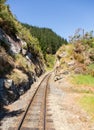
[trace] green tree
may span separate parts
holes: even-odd
[[[40,28],[35,26],[31,26],[27,24],[21,24],[23,25],[30,30],[30,32],[34,37],[38,38],[40,46],[43,52],[44,56],[45,56],[46,53],[51,54],[55,54],[59,47],[63,44],[67,44],[67,40],[66,40],[63,38],[59,36],[54,32],[50,29],[48,28]]]
[[[4,4],[7,0],[0,0],[0,4]]]

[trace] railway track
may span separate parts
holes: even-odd
[[[47,74],[41,82],[35,92],[25,112],[18,126],[16,126],[18,127],[12,130],[55,130],[53,124],[53,120],[50,118],[52,118],[51,109],[49,107],[49,103],[47,97],[47,96],[49,92],[49,79],[51,75],[51,73],[49,74]]]

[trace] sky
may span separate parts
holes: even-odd
[[[51,28],[53,31],[62,37],[68,40],[68,37],[74,34],[76,29],[80,28],[90,32],[92,30],[94,30],[94,0],[8,0],[7,3],[9,5],[12,12],[16,17],[18,20],[24,23],[27,23],[34,26]]]

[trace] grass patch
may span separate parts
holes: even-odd
[[[73,76],[73,82],[78,85],[89,85],[94,86],[94,77],[90,75],[84,75],[80,74],[82,75]]]
[[[94,64],[90,64],[88,67],[88,69],[93,70],[94,70]]]
[[[84,107],[84,111],[85,109],[88,113],[89,114],[92,116],[93,122],[94,120],[94,95],[84,95],[80,100],[79,102],[82,107],[83,109]]]
[[[28,79],[27,75],[22,72],[21,70],[15,69],[11,72],[11,75],[7,75],[7,78],[9,78],[13,80],[16,85],[18,85],[22,82],[25,81],[23,82],[28,81]]]
[[[47,54],[46,57],[47,62],[46,60],[46,62],[47,68],[45,69],[49,70],[53,69],[55,61],[55,55]]]
[[[26,58],[21,55],[22,54],[17,54],[15,57],[15,62],[16,66],[17,66],[22,69],[26,71],[27,72],[32,72],[34,68],[33,64],[29,64]]]

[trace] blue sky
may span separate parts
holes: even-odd
[[[31,25],[42,27],[46,27],[50,28],[59,35],[63,37],[68,39],[68,35],[69,36],[73,35],[76,29],[81,28],[86,30],[84,31],[89,31],[94,30],[94,0],[8,0],[8,2],[7,2],[10,6],[10,8],[12,12],[17,18],[19,21],[30,24]]]

